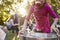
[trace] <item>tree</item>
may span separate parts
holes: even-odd
[[[60,0],[51,0],[51,5],[54,10],[58,16],[60,14]],[[50,20],[53,20],[50,18]],[[51,24],[53,21],[51,21]],[[60,18],[59,18],[60,19]],[[60,20],[59,20],[60,21]]]
[[[5,21],[6,21],[9,16],[9,12],[10,10],[8,9],[11,9],[11,5],[13,2],[13,0],[1,0],[0,3],[0,25],[3,25]]]

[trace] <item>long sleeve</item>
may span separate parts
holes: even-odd
[[[53,18],[57,18],[57,16],[53,9],[48,5],[47,4],[47,9],[51,17],[52,16]]]
[[[29,22],[30,17],[33,12],[34,8],[33,10],[33,6],[30,6],[28,12],[27,16],[26,17],[26,18]]]

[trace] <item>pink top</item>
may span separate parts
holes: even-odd
[[[27,20],[29,20],[32,13],[34,14],[36,24],[35,29],[37,30],[38,29],[45,33],[49,33],[50,31],[50,26],[49,15],[53,17],[53,18],[57,18],[57,16],[55,12],[53,10],[48,4],[44,4],[42,8],[41,9],[37,11],[38,10],[34,10],[35,6],[35,5],[30,6],[28,15],[26,17]]]

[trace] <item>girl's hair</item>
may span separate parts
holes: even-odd
[[[14,19],[14,15],[11,15],[10,19]]]
[[[33,1],[33,5],[35,5],[35,1]],[[45,1],[44,4],[46,4],[46,0],[43,1]]]

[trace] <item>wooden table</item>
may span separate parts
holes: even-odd
[[[25,34],[21,34],[19,35],[20,39],[21,40],[58,40],[57,36],[55,34],[51,33],[23,33]]]

